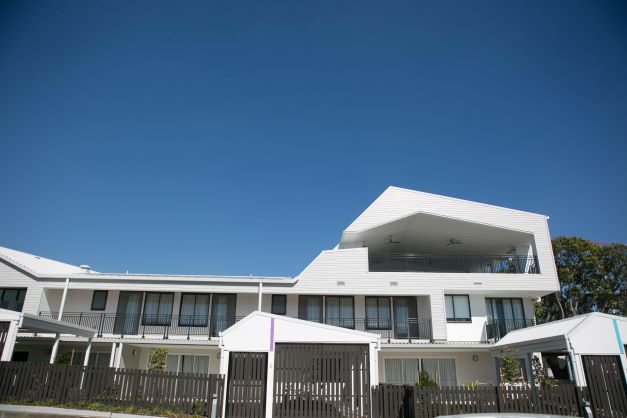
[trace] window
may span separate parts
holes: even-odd
[[[208,323],[209,307],[209,294],[195,294],[185,293],[181,295],[181,300],[179,312],[179,326],[185,326],[206,327]]]
[[[232,294],[215,294],[212,296],[211,319],[211,336],[215,337],[219,335],[219,332],[223,331],[235,323],[236,295]]]
[[[14,311],[21,312],[23,308],[24,301],[27,289],[23,288],[20,289],[16,288],[4,288],[0,290],[0,308]]]
[[[469,299],[469,295],[445,295],[445,299],[446,311],[447,322],[471,322],[471,315]]]
[[[209,374],[209,356],[204,356],[168,354],[166,361],[166,371],[173,372],[178,372],[200,374]]]
[[[144,325],[170,325],[172,313],[174,293],[162,293],[150,292],[146,294],[144,309],[143,322]]]
[[[384,360],[385,378],[386,383],[393,383],[414,385],[418,382],[420,372],[424,371],[440,386],[457,386],[455,359],[441,358],[388,358]]]
[[[108,291],[104,290],[94,290],[93,293],[91,306],[91,310],[96,310],[101,311],[105,310],[107,301]]]
[[[272,300],[271,313],[273,314],[282,315],[286,315],[286,295],[272,295]]]
[[[326,318],[325,323],[331,325],[347,328],[354,328],[354,298],[351,296],[326,296],[325,301],[325,310]]]
[[[373,330],[389,330],[392,328],[391,319],[390,297],[369,297],[367,296],[365,300],[366,306],[366,328]]]
[[[486,298],[486,308],[488,320],[487,330],[488,338],[501,338],[506,335],[510,331],[526,327],[526,323],[523,306],[522,299],[518,298]]]
[[[323,313],[322,309],[323,301],[323,296],[300,295],[299,298],[299,310],[298,315],[299,319],[322,323],[323,321]]]

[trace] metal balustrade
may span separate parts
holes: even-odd
[[[520,320],[510,319],[504,320],[496,319],[486,321],[486,336],[489,341],[497,342],[508,333],[512,331],[537,325],[536,321],[533,319]]]
[[[219,333],[244,318],[240,316],[222,317],[171,315],[124,315],[113,313],[72,312],[63,313],[61,321],[95,329],[99,338],[105,335],[113,335],[137,337],[152,337],[159,336],[166,339],[170,336],[203,337],[217,337]],[[406,340],[410,342],[414,340],[432,340],[432,325],[430,319],[419,319],[415,318],[395,319],[341,318],[324,318],[324,324],[378,334],[384,340]],[[40,317],[51,319],[58,319],[58,312],[39,312]]]
[[[522,274],[540,274],[537,257],[502,255],[429,255],[409,253],[379,253],[369,255],[369,272],[413,272],[458,273],[499,273]]]

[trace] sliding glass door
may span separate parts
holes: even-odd
[[[212,337],[218,336],[219,332],[223,331],[235,323],[236,294],[213,294],[212,297],[211,316],[210,323],[210,333]]]
[[[133,292],[121,291],[119,297],[117,311],[114,326],[114,334],[129,335],[135,335],[138,333],[138,329],[142,304],[143,294],[142,292]]]
[[[526,323],[522,301],[520,298],[486,298],[486,308],[488,320],[488,339],[496,338],[500,339],[510,331],[526,327]]]
[[[417,301],[415,297],[393,297],[394,324],[395,338],[403,339],[408,338],[419,338],[419,330],[417,318]]]

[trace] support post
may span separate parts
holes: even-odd
[[[62,298],[58,314],[58,320],[61,321],[63,313],[67,295],[69,287],[70,279],[66,277],[65,286],[63,292]]]
[[[51,352],[51,354],[49,362],[50,364],[54,364],[57,354],[59,345],[60,343],[60,336],[57,332],[55,339],[55,343],[54,341],[52,349]]]
[[[263,286],[262,282],[259,282],[258,285],[258,311],[262,311],[262,302]]]
[[[92,338],[90,338],[89,337],[87,346],[83,363],[83,366],[88,366],[89,357],[91,353],[92,343]]]
[[[112,348],[110,358],[109,367],[113,367],[114,365],[115,357],[116,353],[116,349],[117,343],[112,343]]]
[[[116,355],[115,368],[118,369],[120,368],[122,355],[123,347],[123,343],[119,343]]]
[[[4,348],[0,354],[0,361],[11,361],[13,354],[15,343],[17,337],[19,326],[18,321],[11,321],[7,333]]]

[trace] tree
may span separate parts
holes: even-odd
[[[164,370],[166,365],[166,361],[168,353],[168,350],[164,348],[154,348],[149,354],[149,370]]]
[[[601,312],[619,315],[625,315],[627,306],[627,245],[621,244],[602,245],[577,237],[559,237],[553,240],[553,248],[560,286],[560,290],[554,294],[544,297],[540,303],[536,305],[536,317],[541,321],[550,321],[590,312]]]
[[[501,351],[499,356],[500,360],[500,374],[502,383],[510,384],[517,383],[524,383],[524,379],[519,358],[515,356],[517,352],[514,348],[505,347]]]

